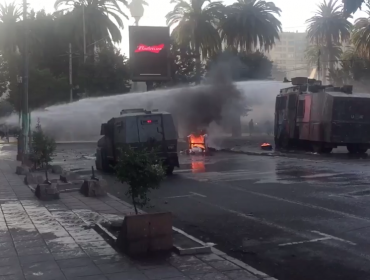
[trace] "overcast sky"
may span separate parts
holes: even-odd
[[[282,23],[284,31],[288,31],[293,32],[297,31],[302,32],[306,30],[305,20],[311,17],[317,9],[317,5],[324,0],[270,0],[283,10],[280,19]],[[165,25],[165,16],[167,12],[171,10],[170,0],[147,0],[149,7],[147,7],[144,16],[140,22],[140,25],[148,25],[161,26]],[[28,0],[28,2],[33,9],[38,10],[44,9],[48,12],[54,12],[54,0]],[[126,27],[123,31],[123,41],[120,47],[124,53],[128,54],[128,30]],[[362,12],[357,12],[354,17],[357,18],[365,14]],[[233,0],[224,0],[224,4],[230,4],[236,1]],[[135,21],[131,20],[126,22],[126,26],[131,24]],[[1,3],[9,2],[11,1],[0,0]],[[22,0],[15,0],[21,4]],[[341,0],[337,1],[341,3]]]

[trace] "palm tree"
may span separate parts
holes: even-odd
[[[330,52],[333,59],[336,60],[342,59],[341,58],[343,52],[341,46],[336,44],[331,47],[331,49],[328,49],[326,45],[311,45],[306,49],[305,53],[305,57],[309,65],[312,67],[321,68],[316,70],[319,72],[319,77],[322,77],[322,73],[326,74],[325,73],[330,61]]]
[[[359,9],[361,9],[362,4],[365,3],[365,0],[342,0],[342,1],[344,4],[343,11],[345,16],[349,16],[350,14],[355,12]]]
[[[0,4],[0,48],[3,55],[9,56],[14,54],[18,51],[19,41],[19,27],[18,23],[21,19],[22,13],[21,9],[14,3],[9,4],[4,5]]]
[[[352,41],[355,47],[356,51],[360,53],[364,56],[370,58],[370,3],[367,3],[367,7],[366,14],[367,12],[367,17],[363,17],[356,20],[355,22],[354,29],[352,35]]]
[[[177,25],[173,30],[172,35],[176,43],[182,46],[190,46],[194,52],[196,57],[196,68],[197,84],[200,80],[201,63],[200,54],[205,58],[217,52],[221,49],[221,40],[218,32],[217,27],[224,14],[224,8],[225,8],[221,2],[211,2],[211,0],[171,0],[171,4],[176,4],[173,10],[166,15],[167,21],[167,25],[172,26]]]
[[[282,30],[281,22],[277,19],[276,15],[280,17],[281,10],[272,2],[267,2],[263,0],[239,0],[226,8],[227,15],[220,25],[221,38],[230,46],[236,47],[246,51],[250,51],[258,46],[267,50],[271,48],[279,38],[279,34]]]
[[[321,45],[326,47],[328,52],[329,58],[329,69],[334,70],[335,60],[334,52],[335,46],[340,44],[346,41],[350,38],[350,31],[352,26],[350,22],[343,15],[342,10],[342,6],[338,4],[338,0],[324,0],[323,4],[318,5],[318,9],[315,15],[311,18],[306,21],[309,25],[307,31],[307,35],[311,42],[317,45]]]
[[[120,29],[124,27],[121,17],[122,16],[128,19],[127,15],[122,10],[119,4],[128,5],[126,0],[56,0],[54,5],[56,10],[57,10],[56,15],[64,14],[65,16],[60,18],[62,27],[63,26],[68,29],[64,31],[74,37],[74,40],[81,48],[84,36],[86,36],[86,45],[95,45],[95,43],[106,44],[118,43],[122,41],[122,37]],[[83,35],[83,18],[85,19],[86,33]]]

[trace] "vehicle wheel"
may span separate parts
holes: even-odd
[[[111,171],[110,170],[110,166],[105,149],[101,149],[100,156],[101,154],[101,161],[102,171],[107,172]]]
[[[323,149],[322,145],[320,144],[312,144],[312,151],[315,153],[322,153]]]
[[[355,145],[347,145],[347,149],[350,154],[354,154],[358,152],[358,150]]]
[[[166,171],[166,175],[169,176],[173,175],[174,167],[173,165],[167,165],[165,171]]]

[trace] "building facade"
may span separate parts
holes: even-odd
[[[291,32],[281,32],[280,35],[280,41],[277,41],[275,45],[266,55],[273,61],[274,65],[272,76],[276,79],[281,77],[283,75],[289,79],[293,77],[303,76],[304,77],[309,76],[312,69],[309,66],[305,57],[305,52],[309,44],[307,37],[307,33]]]

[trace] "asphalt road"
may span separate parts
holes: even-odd
[[[349,280],[361,280],[370,279],[370,159],[349,158],[345,153],[326,157],[315,155],[283,157],[270,157],[223,153],[216,153],[212,156],[181,156],[182,168],[173,176],[166,179],[159,190],[154,191],[151,195],[151,207],[145,211],[171,211],[174,216],[174,225],[207,242],[214,242],[219,249],[280,280]],[[59,145],[57,160],[70,167],[86,169],[93,165],[92,153],[95,145]],[[125,187],[116,182],[110,175],[103,175],[109,182],[109,191],[125,200],[129,201],[125,196]]]

